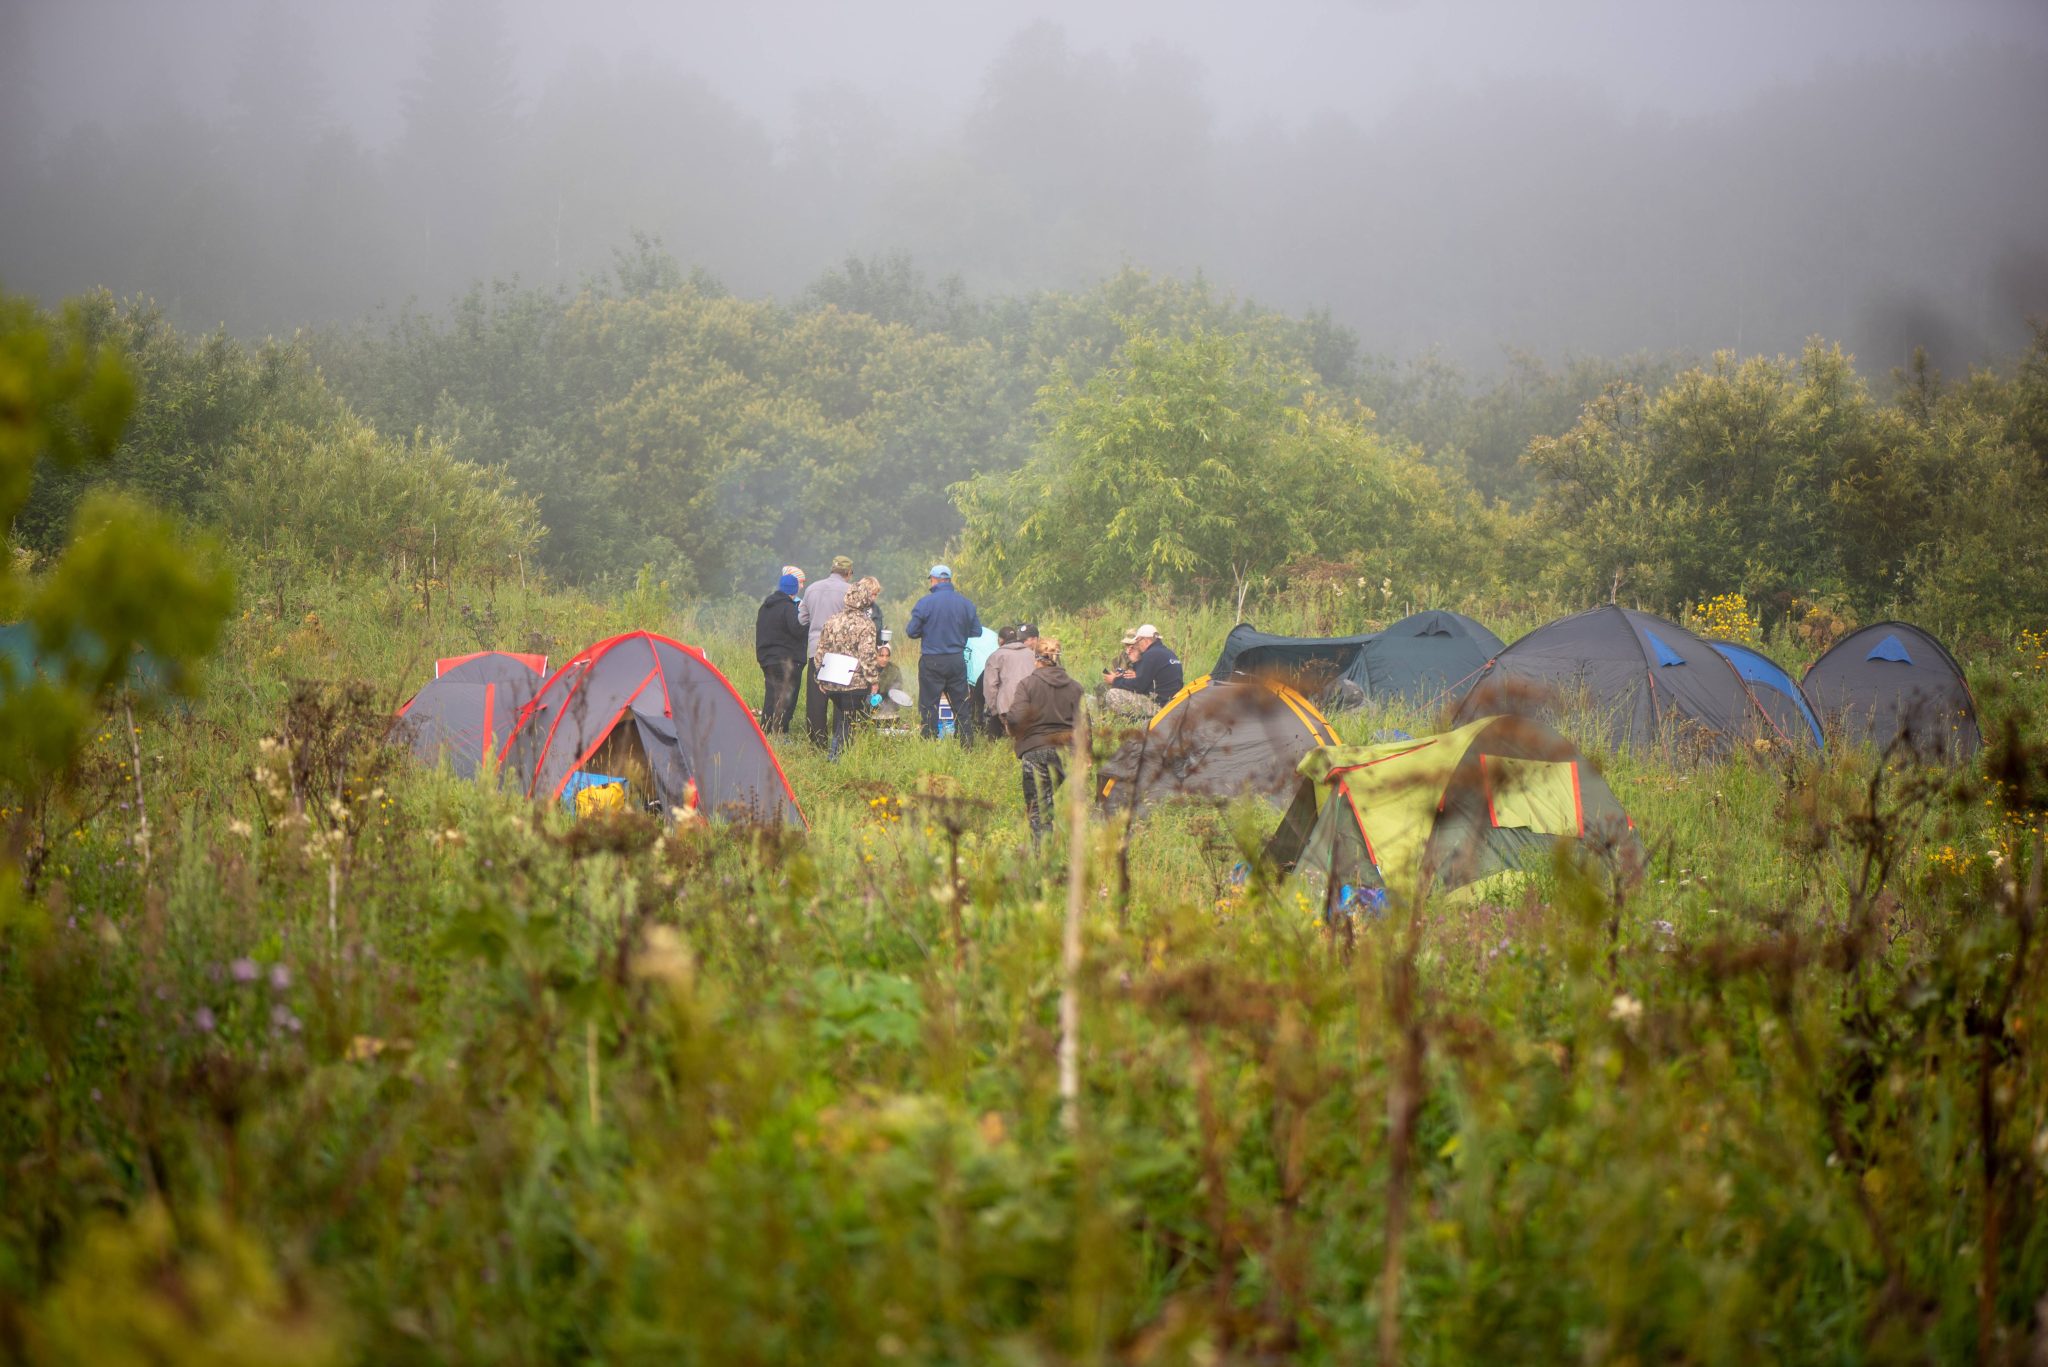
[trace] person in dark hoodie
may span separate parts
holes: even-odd
[[[1018,685],[1007,715],[1013,749],[1020,762],[1022,791],[1035,854],[1054,821],[1053,797],[1064,776],[1064,759],[1071,742],[1083,694],[1082,686],[1066,674],[1060,663],[1060,644],[1056,638],[1040,637],[1033,642],[1034,671]]]
[[[773,734],[787,734],[792,720],[805,666],[808,632],[798,615],[799,582],[795,574],[783,573],[775,590],[761,604],[756,620],[756,656],[764,677],[764,698],[760,714],[764,730]]]

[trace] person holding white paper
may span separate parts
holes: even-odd
[[[821,627],[813,660],[813,676],[832,711],[829,758],[835,762],[847,741],[853,715],[864,707],[878,676],[877,658],[878,634],[869,608],[880,596],[880,584],[872,577],[865,577],[847,588],[843,604]]]

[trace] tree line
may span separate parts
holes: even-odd
[[[39,476],[10,531],[27,552],[54,553],[90,492],[108,484],[214,527],[271,571],[377,566],[621,583],[647,566],[687,596],[756,590],[779,565],[848,551],[910,583],[918,562],[945,550],[965,575],[1047,605],[1080,606],[1132,587],[1245,601],[1307,582],[1360,579],[1411,602],[1539,601],[1565,608],[1616,598],[1667,612],[1727,591],[1747,595],[1769,621],[1811,612],[1911,615],[1943,630],[2009,631],[2048,612],[2040,529],[2048,512],[2048,330],[2004,365],[1947,378],[1926,363],[1871,377],[1839,345],[1815,338],[1796,356],[1582,358],[1557,368],[1521,357],[1505,375],[1479,383],[1437,357],[1400,365],[1372,356],[1326,315],[1291,316],[1222,295],[1205,283],[1124,270],[1091,290],[988,297],[927,279],[904,259],[850,260],[791,302],[741,298],[643,240],[582,290],[479,285],[442,315],[419,312],[259,345],[177,332],[154,305],[92,294],[71,306],[79,337],[122,358],[137,382],[136,407],[108,461]]]

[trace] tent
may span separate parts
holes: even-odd
[[[1960,667],[1944,645],[1924,630],[1903,622],[1887,621],[1864,628],[1845,637],[1808,669],[1802,685],[1822,720],[1840,740],[1886,748],[1901,737],[1913,754],[1928,760],[1965,760],[1981,747],[1976,704]]]
[[[1757,650],[1741,643],[1714,638],[1706,638],[1709,644],[1727,660],[1750,687],[1753,696],[1769,717],[1775,730],[1789,737],[1810,738],[1817,748],[1824,747],[1825,741],[1820,721],[1804,691],[1788,672]]]
[[[1308,751],[1338,742],[1336,734],[1310,701],[1282,683],[1264,678],[1214,679],[1205,675],[1176,694],[1103,764],[1098,803],[1109,808],[1128,807],[1134,792],[1141,812],[1157,801],[1177,797],[1231,798],[1252,795],[1283,803],[1293,790],[1296,766]]]
[[[1504,648],[1499,638],[1476,620],[1451,611],[1431,610],[1409,615],[1378,633],[1334,638],[1289,638],[1262,633],[1243,623],[1231,631],[1211,676],[1226,679],[1233,673],[1273,674],[1313,696],[1332,698],[1348,694],[1347,683],[1372,700],[1397,700],[1422,707],[1450,695]]]
[[[1600,726],[1613,743],[1646,746],[1663,737],[1680,737],[1710,751],[1762,738],[1795,739],[1779,731],[1734,666],[1703,639],[1665,619],[1610,604],[1553,622],[1525,635],[1488,662],[1455,711],[1458,725],[1485,716],[1529,710],[1530,695],[1541,695],[1541,709],[1582,704],[1598,716]]]
[[[99,681],[107,676],[110,663],[106,645],[90,632],[73,632],[61,646],[46,649],[34,624],[24,622],[0,623],[0,696],[16,688],[25,691],[39,681],[61,686],[66,682]],[[134,651],[125,679],[114,680],[131,690],[138,700],[160,701],[175,692],[176,672],[154,653],[140,647]]]
[[[525,708],[501,755],[501,772],[535,798],[559,800],[582,771],[624,776],[643,801],[657,800],[673,811],[690,804],[691,784],[702,810],[725,817],[767,823],[804,822],[794,794],[754,714],[729,681],[698,649],[659,635],[635,631],[598,642],[563,664]]]
[[[435,666],[435,678],[439,679],[449,672],[475,660],[487,657],[493,657],[522,664],[532,672],[544,678],[548,673],[548,656],[543,654],[508,652],[479,651],[457,656],[438,659]]]
[[[545,657],[493,652],[481,652],[437,662],[435,679],[421,689],[399,709],[395,734],[424,765],[444,763],[459,777],[474,777],[487,757],[497,755],[525,708],[543,687]]]
[[[1367,746],[1326,746],[1304,757],[1293,803],[1266,849],[1271,860],[1309,880],[1327,911],[1349,903],[1352,890],[1425,897],[1545,860],[1560,839],[1575,841],[1626,877],[1641,869],[1644,854],[1630,821],[1609,788],[1569,741],[1543,722],[1515,715],[1479,719],[1440,735]]]

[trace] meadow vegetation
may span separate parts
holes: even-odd
[[[1949,381],[1921,372],[1881,400],[1833,348],[1649,372],[1635,363],[1552,376],[1524,371],[1458,406],[1346,351],[1341,336],[1130,274],[1095,293],[909,312],[744,303],[647,256],[579,296],[485,291],[438,321],[254,347],[167,333],[148,308],[89,298],[59,318],[8,305],[0,481],[11,532],[1,604],[65,664],[37,683],[7,668],[0,948],[0,1353],[42,1362],[629,1361],[2025,1361],[2048,1348],[2048,972],[2040,911],[2048,776],[2041,527],[2048,335],[2006,370]],[[848,551],[880,568],[900,627],[920,560],[955,540],[961,583],[994,616],[1034,615],[1085,678],[1131,622],[1155,619],[1198,674],[1244,607],[1268,631],[1365,631],[1417,606],[1463,606],[1506,637],[1612,594],[1753,638],[1800,666],[1850,623],[1901,611],[1954,638],[1979,695],[1987,753],[1951,772],[1851,751],[1693,763],[1661,750],[1593,752],[1652,855],[1634,887],[1563,860],[1509,893],[1332,926],[1259,860],[1269,808],[1167,808],[1031,852],[1009,752],[864,733],[836,766],[797,740],[781,749],[809,831],[587,819],[415,766],[389,746],[387,718],[441,656],[485,647],[567,654],[613,631],[648,628],[700,645],[752,697],[751,606],[774,563]],[[1079,1097],[1062,1104],[1061,996],[1077,1004]],[[1434,718],[1372,709],[1336,719],[1347,741]],[[1062,956],[1071,874],[1080,868],[1082,954]],[[126,668],[136,646],[165,664],[148,686]]]

